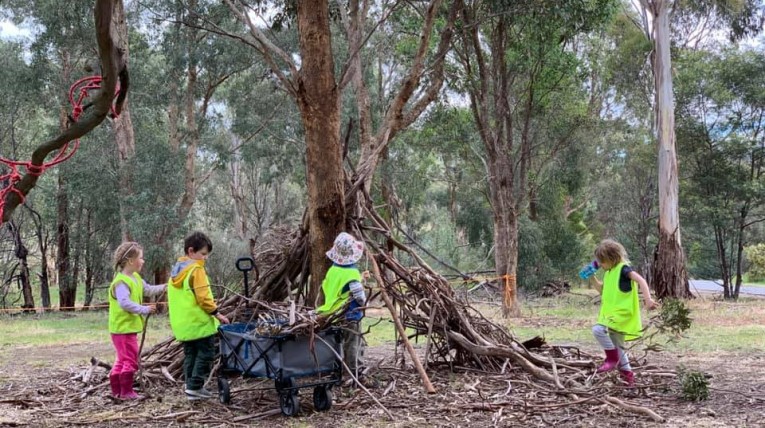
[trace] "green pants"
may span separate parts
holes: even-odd
[[[184,354],[185,354],[184,363],[184,372],[186,389],[193,390],[198,390],[202,388],[210,374],[215,356],[215,335],[191,341],[183,342]]]
[[[350,321],[343,331],[344,345],[343,343],[344,360],[355,376],[358,376],[358,372],[363,368],[363,360],[365,345],[364,339],[361,333],[360,321]]]

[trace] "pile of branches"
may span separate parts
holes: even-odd
[[[568,397],[572,403],[582,402],[582,397],[591,397],[596,394],[612,403],[620,402],[602,394],[602,386],[593,386],[593,372],[596,365],[592,357],[580,352],[572,353],[561,347],[548,347],[542,352],[520,342],[504,327],[488,319],[455,292],[446,279],[427,264],[416,252],[392,236],[391,228],[369,203],[354,205],[360,209],[349,223],[350,231],[366,243],[368,261],[372,268],[376,284],[369,301],[383,300],[397,328],[399,340],[406,348],[427,392],[436,392],[421,364],[422,355],[416,353],[409,340],[417,335],[425,338],[424,361],[432,366],[446,366],[452,370],[470,368],[486,373],[522,372],[535,381]],[[309,334],[339,319],[311,319],[301,304],[308,275],[308,238],[305,225],[300,231],[291,233],[289,239],[273,240],[282,246],[255,255],[261,270],[251,298],[236,294],[223,299],[219,305],[220,311],[234,322],[265,322],[279,318],[284,333]],[[183,352],[180,344],[169,339],[142,353],[145,381],[166,380],[174,382],[182,376]],[[642,408],[638,410],[656,420],[662,419],[650,410]],[[402,264],[400,259],[407,259],[409,266]]]

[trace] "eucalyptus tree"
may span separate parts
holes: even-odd
[[[26,142],[35,123],[34,105],[38,91],[33,82],[32,70],[23,59],[23,43],[0,40],[0,149],[1,157],[14,160],[22,153],[26,151]],[[1,228],[9,233],[17,263],[14,272],[19,271],[14,276],[22,292],[24,308],[34,307],[28,258],[30,254],[26,242],[25,224],[29,223],[26,213],[20,213],[15,220],[9,221]],[[12,185],[7,174],[12,173],[8,166],[1,163],[0,176],[0,186]]]
[[[534,170],[533,160],[539,153],[535,144],[536,132],[532,132],[538,110],[543,109],[558,89],[558,83],[575,73],[574,56],[565,49],[572,38],[607,21],[614,11],[615,1],[562,2],[476,2],[467,2],[463,14],[465,22],[460,40],[458,55],[465,78],[465,87],[470,97],[471,107],[485,151],[491,203],[494,223],[494,253],[496,274],[505,278],[503,309],[505,315],[519,312],[516,282],[519,222],[528,199],[530,173]],[[568,139],[564,136],[553,141],[551,151],[559,144],[566,145]]]
[[[258,52],[299,108],[306,142],[306,179],[308,194],[308,219],[311,281],[306,297],[308,302],[314,302],[320,289],[321,280],[329,266],[324,253],[331,246],[335,236],[346,227],[346,193],[343,166],[343,145],[340,139],[341,105],[343,91],[351,85],[357,98],[362,152],[352,190],[362,186],[369,186],[381,154],[395,134],[413,122],[435,98],[441,87],[441,66],[452,35],[451,30],[460,7],[460,1],[431,0],[423,3],[354,1],[344,4],[324,0],[304,1],[246,2],[224,0],[249,33],[246,37],[234,35]],[[369,99],[363,79],[365,63],[359,57],[371,35],[390,15],[402,11],[416,10],[422,17],[422,25],[417,27],[412,41],[416,46],[411,64],[403,68],[393,81],[385,116],[375,131],[369,110]],[[279,11],[273,23],[277,26],[296,22],[300,52],[290,52],[280,46],[271,30],[254,21],[257,16],[273,7]],[[333,50],[339,45],[333,41],[332,22],[339,22],[347,36],[347,53],[342,54],[343,64],[336,68]],[[438,41],[436,49],[430,49],[436,37]],[[443,19],[443,27],[435,25]]]
[[[728,25],[731,39],[737,39],[744,35],[761,31],[762,21],[761,3],[757,0],[733,1],[718,0],[700,1],[640,0],[641,24],[647,37],[654,44],[651,59],[654,84],[654,127],[658,150],[659,236],[650,282],[660,298],[690,296],[685,265],[685,257],[680,238],[679,194],[678,170],[675,137],[675,119],[673,93],[671,47],[671,28],[673,12],[677,11],[678,17],[689,22],[702,20],[712,28]]]
[[[235,209],[233,221],[236,234],[243,241],[249,242],[253,254],[255,243],[264,232],[273,227],[299,223],[305,204],[303,196],[305,181],[303,153],[305,149],[299,113],[289,97],[280,87],[280,83],[269,78],[272,72],[260,64],[255,64],[250,70],[233,79],[226,89],[225,97],[231,121],[230,132],[225,134],[230,147],[227,165],[230,191]]]
[[[68,88],[71,83],[74,62],[82,61],[87,55],[85,45],[86,41],[92,41],[94,27],[103,79],[100,92],[92,97],[92,103],[79,119],[72,123],[68,120],[67,109],[59,102],[59,135],[36,148],[31,157],[31,166],[43,167],[48,154],[60,149],[70,142],[88,133],[105,119],[111,108],[118,79],[122,76],[123,97],[117,103],[116,112],[119,113],[127,86],[124,79],[126,67],[120,44],[112,32],[115,24],[111,21],[121,10],[121,1],[97,0],[94,5],[80,2],[63,9],[44,0],[29,2],[12,2],[7,5],[15,20],[33,19],[42,29],[31,46],[37,65],[59,67],[61,80],[54,86],[61,90],[59,96],[66,93],[64,86]],[[64,190],[63,173],[59,173],[58,222],[58,249],[57,260],[59,275],[61,307],[74,307],[76,284],[69,273],[68,200]],[[0,220],[7,221],[15,208],[23,202],[23,198],[36,184],[40,174],[35,170],[26,172],[14,186],[19,191],[9,193],[5,200],[5,212]],[[50,54],[56,54],[56,58],[49,62]],[[89,16],[95,17],[95,25],[90,21]]]
[[[743,249],[749,238],[749,228],[765,220],[765,188],[762,183],[765,172],[765,95],[762,90],[765,86],[765,56],[761,52],[749,51],[742,52],[729,48],[720,53],[706,51],[690,52],[681,55],[677,63],[682,71],[678,76],[677,94],[678,104],[678,145],[688,165],[688,182],[682,189],[688,200],[684,211],[701,234],[714,237],[717,272],[723,282],[724,298],[738,298],[742,281]]]
[[[145,121],[136,127],[136,165],[154,166],[164,173],[158,178],[153,175],[132,178],[136,189],[152,190],[137,192],[129,199],[132,209],[128,222],[132,235],[144,239],[148,247],[147,252],[155,256],[148,268],[153,270],[156,283],[166,281],[168,273],[168,258],[173,242],[183,234],[182,230],[194,217],[193,213],[199,190],[225,162],[229,148],[222,149],[220,141],[228,125],[222,121],[220,110],[225,110],[225,95],[221,96],[219,92],[231,78],[251,67],[252,63],[243,46],[228,39],[216,37],[200,28],[203,20],[218,28],[229,29],[237,23],[230,15],[227,7],[211,1],[195,1],[185,2],[169,0],[139,7],[137,13],[147,24],[146,34],[135,39],[141,43],[141,53],[148,62],[141,65],[149,94],[141,98]],[[150,124],[150,115],[159,116],[160,120]],[[167,25],[150,25],[153,20]]]

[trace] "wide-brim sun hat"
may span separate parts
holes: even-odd
[[[339,265],[349,265],[357,263],[362,257],[364,249],[364,243],[355,239],[353,236],[345,232],[341,232],[336,238],[333,247],[325,254],[330,260]]]

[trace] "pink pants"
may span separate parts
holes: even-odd
[[[123,373],[133,373],[137,371],[138,367],[138,352],[137,333],[130,333],[128,334],[111,334],[111,339],[116,351],[116,359],[111,372],[112,375]]]

